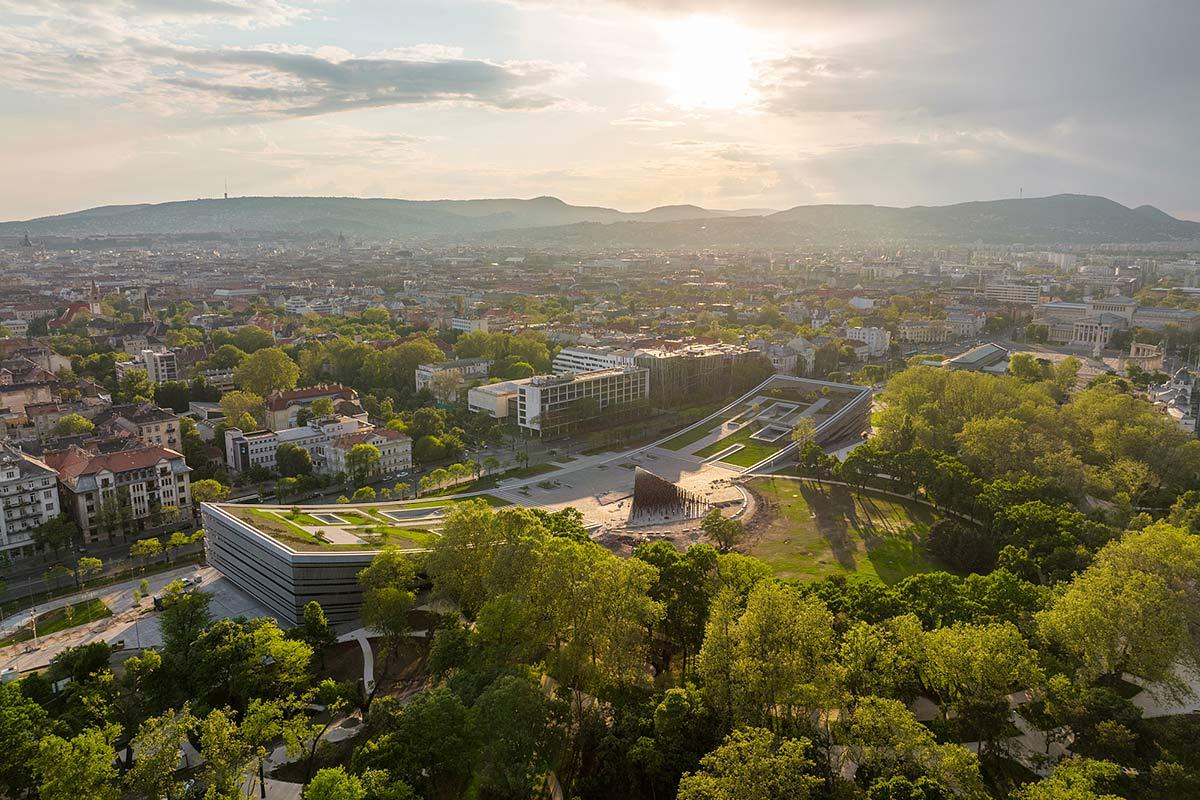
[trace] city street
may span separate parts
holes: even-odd
[[[46,667],[57,654],[68,648],[98,641],[113,643],[123,640],[127,649],[161,646],[161,634],[151,598],[173,581],[200,575],[200,588],[215,595],[210,608],[213,618],[258,617],[274,615],[236,588],[215,569],[190,565],[148,577],[151,597],[144,598],[136,608],[133,602],[133,592],[140,585],[141,577],[111,586],[70,595],[13,615],[0,622],[0,633],[6,636],[28,624],[33,613],[42,613],[90,598],[100,598],[112,611],[114,616],[42,637],[0,649],[0,669],[14,668],[20,672]]]

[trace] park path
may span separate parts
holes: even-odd
[[[369,634],[366,628],[360,627],[338,637],[337,641],[341,643],[353,640],[358,642],[362,651],[363,663],[363,686],[365,692],[369,697],[375,687],[373,650],[369,638]]]

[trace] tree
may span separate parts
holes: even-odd
[[[481,796],[508,797],[530,797],[535,795],[538,784],[545,772],[553,768],[553,760],[562,738],[561,719],[565,711],[561,702],[547,697],[529,676],[504,675],[491,684],[479,697],[470,713],[480,742],[477,775]],[[495,720],[505,720],[504,726],[495,725]]]
[[[39,739],[50,730],[50,724],[46,710],[22,691],[30,677],[26,677],[21,681],[0,685],[0,785],[9,796],[25,796],[35,786],[37,778],[36,763],[39,757]]]
[[[1199,651],[1194,634],[1200,621],[1200,540],[1166,523],[1157,523],[1142,531],[1132,532],[1104,547],[1089,568],[1074,579],[1046,610],[1035,615],[1042,635],[1072,657],[1078,665],[1081,677],[1091,679],[1128,672],[1150,681],[1178,682],[1174,667],[1181,661],[1196,665]]]
[[[352,496],[352,501],[357,503],[370,502],[376,500],[376,491],[371,486],[364,486],[355,490]]]
[[[95,428],[94,423],[90,420],[77,413],[71,413],[60,418],[53,428],[53,433],[60,436],[84,434],[93,432]]]
[[[39,797],[43,800],[77,800],[82,797],[91,800],[117,800],[120,794],[116,764],[117,757],[112,745],[120,729],[113,726],[105,729],[88,728],[69,740],[56,735],[45,736],[39,743],[34,768],[39,777]]]
[[[258,350],[270,347],[275,343],[273,334],[255,325],[244,325],[234,332],[230,338],[232,344],[245,353],[253,353]],[[214,335],[214,343],[218,341],[218,336]]]
[[[190,732],[195,728],[197,721],[186,705],[180,711],[170,710],[157,717],[152,717],[143,722],[131,744],[137,756],[133,766],[125,776],[126,787],[142,797],[157,798],[183,796],[183,784],[175,777],[182,749]]]
[[[303,623],[298,632],[299,638],[310,646],[314,652],[320,655],[322,665],[324,665],[324,650],[336,643],[338,637],[329,623],[323,608],[316,600],[307,603],[303,610]]]
[[[744,538],[745,532],[743,523],[739,520],[724,517],[719,509],[714,508],[707,513],[703,519],[701,525],[706,535],[715,542],[718,550],[723,553],[731,552]]]
[[[318,398],[310,404],[308,410],[313,418],[322,418],[334,415],[334,404],[331,398],[326,397],[324,398]]]
[[[197,505],[201,503],[216,503],[223,502],[228,499],[230,491],[229,487],[214,479],[202,479],[191,484],[191,490],[193,499]]]
[[[239,421],[243,415],[249,415],[255,422],[255,427],[263,420],[265,411],[265,403],[262,396],[248,391],[233,391],[223,394],[220,403],[225,419],[231,422]]]
[[[253,352],[242,361],[234,371],[234,381],[246,390],[265,397],[274,391],[291,389],[296,386],[300,372],[299,368],[295,363],[282,349],[275,347],[267,347]]]
[[[114,398],[119,403],[141,403],[150,401],[154,394],[154,385],[150,382],[147,372],[142,369],[130,369],[119,379]]]
[[[291,442],[284,442],[278,446],[276,453],[276,463],[279,474],[285,477],[293,477],[312,474],[313,466],[311,455],[307,449]]]
[[[321,769],[305,789],[303,795],[303,800],[363,800],[366,794],[362,781],[357,777],[348,773],[341,767]]]
[[[161,540],[155,537],[145,538],[134,542],[130,549],[130,559],[143,559],[143,568],[147,565],[149,561],[162,554],[164,548]]]
[[[415,578],[415,568],[411,560],[394,548],[384,548],[372,561],[370,565],[359,572],[358,579],[363,588],[362,617],[365,625],[383,635],[389,654],[395,654],[402,640],[409,632],[408,614],[415,599],[411,586]]]
[[[736,722],[778,729],[824,705],[831,691],[831,667],[834,642],[832,614],[818,598],[804,596],[794,587],[760,581],[751,589],[744,612],[738,615],[736,598],[726,591],[715,602],[699,657],[699,672],[712,705]]]
[[[791,434],[791,441],[796,444],[802,449],[806,445],[814,441],[816,432],[816,426],[811,417],[801,417],[795,421]]]
[[[1102,786],[1116,783],[1121,776],[1121,768],[1110,762],[1075,757],[1060,762],[1049,777],[1037,782],[1028,784],[1018,789],[1013,796],[1015,800],[1121,800],[1119,795],[1102,793]]]
[[[156,405],[174,410],[178,413],[182,413],[188,410],[191,397],[191,386],[185,381],[166,381],[155,386],[154,395],[154,401]]]
[[[731,732],[717,749],[701,758],[699,770],[684,776],[680,783],[677,797],[681,800],[805,800],[816,795],[823,781],[815,775],[815,763],[809,756],[811,744],[808,739],[778,738],[767,729],[750,727]]]
[[[375,446],[368,443],[358,443],[352,447],[345,457],[346,466],[351,478],[351,484],[363,484],[376,468],[381,458],[380,450]]]
[[[34,543],[40,548],[49,548],[56,554],[62,550],[68,548],[79,539],[80,533],[73,519],[65,514],[60,514],[39,525],[32,533]]]
[[[209,713],[199,724],[200,751],[205,760],[203,775],[209,794],[205,796],[214,800],[232,800],[243,797],[241,788],[245,781],[246,772],[255,756],[255,749],[247,742],[229,710],[218,709]]]
[[[958,796],[970,798],[987,798],[980,774],[979,757],[959,744],[939,744],[930,730],[918,721],[902,702],[889,698],[867,697],[859,699],[844,723],[842,759],[858,766],[857,772],[860,780],[897,775],[925,775],[950,790],[942,796]],[[834,773],[838,773],[845,764],[834,763]]]
[[[410,484],[403,482],[397,482],[392,488],[393,493],[397,498],[402,499],[408,496],[411,491],[411,488]]]
[[[192,646],[212,620],[209,608],[213,597],[210,593],[194,590],[188,592],[181,582],[176,581],[165,588],[162,597],[163,610],[159,616],[164,646],[164,654],[183,667],[189,663]]]

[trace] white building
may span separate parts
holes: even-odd
[[[518,385],[517,412],[518,425],[539,435],[564,432],[577,423],[600,416],[607,410],[649,398],[649,369],[628,366],[559,376],[536,376]]]
[[[405,434],[386,428],[376,428],[342,435],[330,440],[327,448],[328,460],[327,470],[330,474],[349,473],[347,457],[353,447],[359,444],[370,444],[380,451],[380,459],[375,465],[372,476],[393,476],[412,469],[412,439]]]
[[[309,453],[315,472],[327,474],[340,471],[329,466],[328,446],[332,440],[364,430],[364,424],[356,418],[335,416],[311,420],[305,425],[282,429],[278,431],[267,430],[244,432],[236,428],[230,428],[225,431],[226,453],[226,463],[232,470],[240,472],[252,467],[260,467],[273,472],[277,470],[277,453],[279,446],[286,443],[301,447]]]
[[[149,380],[155,384],[161,384],[166,382],[179,380],[180,376],[176,354],[168,350],[142,349],[131,361],[115,362],[116,373],[119,380],[129,371],[135,369],[140,369],[145,371]]]
[[[848,327],[843,330],[845,338],[862,343],[867,346],[867,352],[870,357],[879,357],[887,353],[891,343],[891,333],[885,329],[876,327]]]
[[[482,358],[474,358],[418,365],[414,373],[416,391],[428,389],[440,400],[453,401],[457,399],[460,388],[477,381],[486,380],[493,360]]]
[[[898,324],[897,335],[901,341],[922,344],[939,344],[948,341],[951,335],[951,328],[947,321],[938,319],[921,319],[917,320],[903,320]]]
[[[468,393],[468,407],[470,411],[487,415],[497,419],[516,418],[519,387],[533,380],[532,377],[478,386],[470,389]]]
[[[1035,305],[1040,302],[1041,292],[1040,286],[1036,285],[1020,284],[1003,282],[987,283],[984,289],[984,297],[989,300],[1002,303]]]
[[[0,444],[0,553],[10,556],[31,554],[34,549],[32,531],[60,513],[56,471],[45,464],[10,446]]]
[[[635,352],[609,347],[592,347],[574,346],[564,348],[556,355],[552,363],[552,370],[555,374],[576,373],[607,369],[634,364]]]
[[[451,318],[451,329],[462,332],[473,332],[477,331],[488,332],[489,328],[487,318]]]

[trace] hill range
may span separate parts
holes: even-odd
[[[617,246],[664,249],[717,246],[775,247],[818,244],[886,242],[973,243],[1115,243],[1186,242],[1200,240],[1200,223],[1177,219],[1152,206],[1130,208],[1103,197],[1063,194],[1048,197],[969,202],[943,206],[805,205],[782,211],[760,209],[716,210],[690,205],[665,206],[634,213],[596,206],[573,206],[557,198],[416,201],[338,197],[243,197],[101,207],[35,219],[0,223],[0,236],[62,237],[239,235],[262,234],[329,236],[341,233],[354,238],[479,241],[516,245]]]

